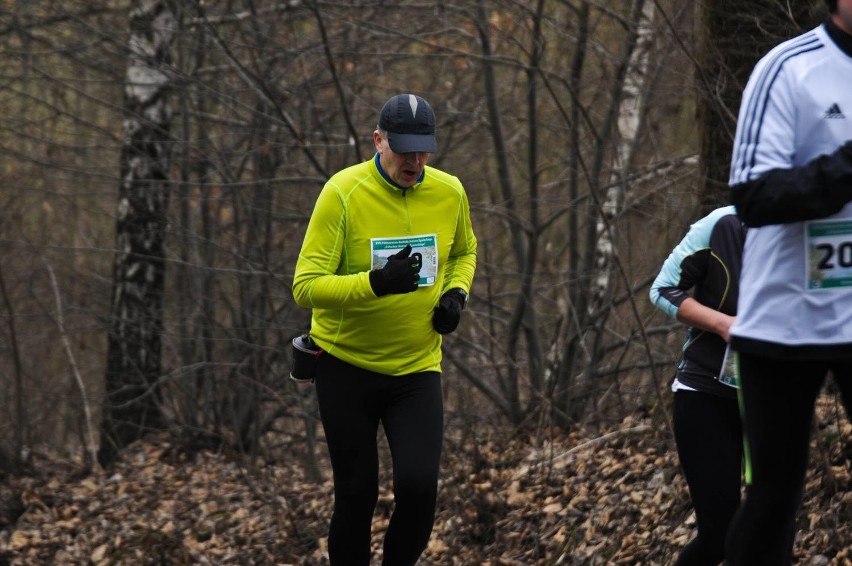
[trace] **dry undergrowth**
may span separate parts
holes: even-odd
[[[0,519],[0,564],[282,564],[325,565],[325,533],[332,503],[330,482],[306,482],[296,460],[249,470],[224,454],[205,451],[188,456],[163,437],[130,446],[112,470],[101,475],[79,475],[79,464],[59,461],[41,461],[30,477],[4,478]],[[425,565],[670,564],[677,552],[693,535],[694,523],[685,486],[665,433],[644,422],[629,419],[605,433],[554,434],[546,441],[485,439],[467,443],[447,438],[438,513],[432,538],[421,563]],[[852,494],[849,490],[852,425],[838,417],[835,404],[820,412],[795,550],[797,564],[849,566],[852,562]],[[376,552],[392,506],[392,494],[382,491],[374,524]]]

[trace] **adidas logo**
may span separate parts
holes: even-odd
[[[837,103],[834,103],[826,110],[824,118],[828,119],[845,119],[845,116]]]

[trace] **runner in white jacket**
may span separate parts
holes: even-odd
[[[774,48],[756,65],[743,95],[733,153],[730,183],[737,212],[749,228],[745,246],[737,319],[731,330],[731,344],[738,352],[744,427],[746,438],[746,499],[729,531],[727,556],[729,565],[791,565],[795,517],[802,498],[815,400],[829,371],[843,394],[848,413],[852,408],[852,0],[828,0],[831,16],[820,26]]]

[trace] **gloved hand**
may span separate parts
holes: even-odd
[[[373,270],[368,274],[371,287],[376,296],[380,297],[389,294],[403,294],[417,290],[420,277],[419,272],[422,262],[416,257],[410,255],[412,249],[411,245],[406,245],[403,249],[387,258],[387,262],[383,268]]]
[[[454,288],[444,293],[440,298],[438,306],[434,308],[432,324],[436,331],[441,334],[447,334],[453,332],[458,326],[466,300],[466,294],[462,289]]]

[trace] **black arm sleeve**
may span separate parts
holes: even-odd
[[[832,153],[818,157],[801,167],[771,170],[757,179],[732,187],[732,200],[741,219],[749,226],[787,223],[822,218],[838,212],[847,202],[852,201],[852,139]]]

